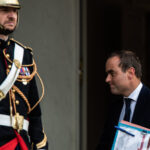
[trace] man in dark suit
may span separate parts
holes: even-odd
[[[150,89],[143,85],[141,81],[142,72],[140,60],[139,59],[134,52],[127,50],[123,50],[121,51],[113,52],[109,57],[106,62],[106,71],[107,75],[106,80],[110,87],[111,93],[117,95],[121,95],[121,98],[117,99],[117,100],[112,102],[109,109],[108,118],[106,122],[104,131],[100,140],[100,142],[96,150],[111,150],[112,145],[114,138],[115,133],[116,131],[114,127],[114,126],[118,124],[119,121],[124,120],[140,125],[145,127],[150,128]]]

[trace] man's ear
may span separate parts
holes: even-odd
[[[135,68],[134,67],[130,67],[127,71],[128,75],[128,78],[131,80],[135,75]]]

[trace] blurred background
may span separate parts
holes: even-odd
[[[38,67],[38,71],[42,78],[45,85],[45,96],[41,104],[43,115],[43,124],[49,140],[49,150],[94,150],[99,141],[99,138],[103,130],[107,112],[107,107],[110,100],[115,98],[110,94],[109,89],[105,83],[105,61],[109,53],[115,50],[126,49],[132,49],[139,55],[143,66],[143,77],[142,81],[148,86],[150,86],[149,76],[150,76],[149,62],[150,54],[150,0],[65,0],[20,0],[22,7],[19,13],[19,26],[14,35],[15,39],[21,42],[25,45],[33,48],[34,57]],[[39,92],[41,92],[40,83],[39,85]]]

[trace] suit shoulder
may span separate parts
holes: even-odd
[[[145,91],[150,92],[150,88],[143,84],[142,90]]]
[[[33,51],[31,47],[28,47],[24,45],[18,41],[12,38],[10,38],[10,42],[11,41],[18,44],[20,46],[27,50],[31,51],[32,54],[32,50]]]
[[[140,92],[139,97],[143,97],[145,100],[145,98],[149,100],[150,99],[150,89],[146,86],[144,84]],[[150,102],[150,101],[149,101],[149,102]]]

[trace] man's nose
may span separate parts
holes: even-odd
[[[10,18],[14,18],[16,16],[16,12],[12,10],[11,12],[10,10],[8,15]]]
[[[108,74],[105,80],[106,83],[109,83],[111,80],[111,76]]]

